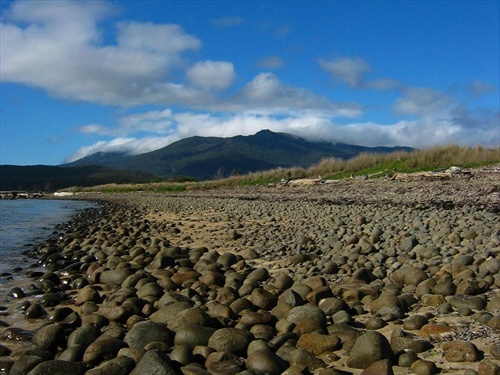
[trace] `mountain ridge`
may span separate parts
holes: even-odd
[[[324,141],[312,142],[298,136],[287,133],[278,133],[267,130],[261,130],[255,134],[247,136],[239,135],[232,137],[209,137],[195,136],[182,139],[160,149],[146,153],[135,155],[125,155],[121,153],[97,153],[63,165],[64,167],[90,165],[98,165],[110,168],[144,172],[166,179],[170,179],[180,176],[185,176],[198,180],[207,180],[228,176],[232,174],[246,174],[280,167],[285,168],[299,167],[306,168],[319,162],[324,159],[333,157],[345,160],[356,156],[363,152],[382,153],[388,153],[396,151],[412,151],[411,147],[369,147],[339,143],[332,143]]]

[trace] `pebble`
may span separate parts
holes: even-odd
[[[433,202],[436,192],[431,190],[424,203],[392,204],[414,194],[405,190],[376,205],[341,202],[326,189],[321,193],[333,201],[321,204],[320,195],[312,191],[312,198],[279,193],[272,188],[260,190],[258,198],[247,199],[244,190],[217,197],[218,192],[200,194],[204,198],[128,195],[126,205],[105,203],[99,212],[90,210],[70,223],[66,235],[61,227],[58,238],[35,248],[35,256],[51,270],[44,273],[32,271],[33,287],[10,286],[9,297],[36,328],[34,333],[0,326],[4,348],[21,344],[31,348],[6,351],[0,365],[25,374],[40,366],[42,373],[61,361],[72,368],[64,373],[79,373],[82,362],[87,375],[141,374],[145,373],[224,374],[292,374],[297,373],[338,374],[334,363],[339,360],[364,374],[393,374],[393,365],[409,368],[416,374],[435,374],[439,361],[420,360],[415,353],[426,353],[431,346],[444,353],[444,366],[451,361],[464,372],[461,362],[475,358],[479,373],[495,373],[494,361],[480,360],[480,351],[465,338],[497,337],[499,296],[492,291],[500,286],[499,238],[495,231],[500,222],[498,217],[471,205],[443,208]],[[478,328],[435,323],[456,316],[483,325]],[[485,353],[493,358],[499,358],[494,341]],[[392,332],[389,341],[378,332],[389,325]],[[207,214],[211,223],[200,223],[196,217]],[[151,220],[149,215],[162,212],[162,220]],[[2,315],[14,310],[8,305]],[[175,213],[177,220],[167,219]]]

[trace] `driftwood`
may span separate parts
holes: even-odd
[[[472,177],[472,173],[469,171],[464,171],[461,167],[457,167],[453,166],[443,171],[427,171],[411,173],[395,173],[389,180],[397,180],[412,179],[416,178],[434,180],[447,180],[456,177],[463,177],[468,178]]]

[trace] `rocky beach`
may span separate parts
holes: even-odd
[[[0,374],[60,375],[221,374],[362,374],[366,375],[415,374],[500,375],[500,165],[445,179],[419,178],[397,179],[348,179],[332,183],[307,186],[282,185],[191,191],[175,194],[138,193],[76,196],[81,199],[100,201],[99,207],[82,211],[77,217],[58,227],[56,233],[27,254],[40,268],[26,269],[22,280],[4,284],[0,309]]]

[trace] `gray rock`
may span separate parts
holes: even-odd
[[[64,327],[60,324],[56,323],[54,324],[50,324],[39,329],[34,335],[32,339],[32,343],[37,346],[53,351],[58,347],[65,344],[65,338]]]
[[[83,362],[87,363],[94,366],[98,364],[103,361],[108,360],[115,358],[119,350],[127,346],[127,344],[120,340],[113,338],[100,338],[89,345],[85,351],[83,358]]]
[[[252,352],[249,356],[246,361],[246,368],[256,374],[262,374],[277,375],[282,374],[284,370],[288,367],[287,363],[274,353],[269,350],[261,350],[263,349]]]
[[[236,328],[223,328],[214,332],[210,337],[208,342],[208,346],[220,352],[232,353],[236,354],[245,352],[249,344],[253,339],[253,335],[248,331]]]
[[[197,346],[207,346],[210,338],[214,333],[216,329],[208,327],[201,326],[187,325],[183,325],[175,334],[174,343],[175,347],[181,345],[193,348]]]
[[[83,348],[87,348],[91,343],[95,341],[100,334],[100,330],[93,324],[84,324],[71,333],[67,341],[67,346],[78,345],[82,346]]]
[[[383,359],[392,359],[393,355],[389,341],[381,334],[375,331],[368,331],[356,340],[347,360],[347,366],[354,368],[365,369],[373,363]]]
[[[316,323],[320,327],[326,328],[326,316],[324,312],[318,307],[312,304],[306,304],[306,305],[294,307],[289,312],[286,320],[291,323],[295,323],[297,325],[304,321],[311,321]]]
[[[115,358],[108,361],[104,362],[97,367],[86,372],[85,371],[85,375],[128,375],[135,366],[135,361],[131,358],[124,356],[119,356]]]
[[[131,348],[144,348],[148,344],[152,342],[162,342],[172,346],[174,334],[164,324],[151,321],[143,321],[135,324],[126,335],[123,341]]]
[[[38,356],[32,355],[21,355],[13,364],[10,370],[9,375],[25,375],[37,365],[43,362],[43,359]]]
[[[130,270],[124,269],[119,269],[117,270],[107,270],[102,272],[100,276],[100,282],[107,285],[109,287],[120,287],[123,282],[130,276],[133,274]]]
[[[432,375],[438,373],[438,369],[435,363],[431,361],[426,360],[418,359],[410,367],[412,372],[417,375]]]
[[[415,353],[421,353],[431,348],[431,344],[426,340],[415,335],[405,332],[400,329],[395,329],[392,333],[390,341],[391,347],[394,353],[401,352],[405,350],[410,350]]]
[[[145,353],[140,361],[132,371],[129,375],[142,375],[146,374],[157,375],[177,375],[179,374],[176,370],[172,362],[167,355],[163,352],[152,350]]]
[[[40,363],[29,372],[28,371],[28,375],[48,375],[46,374],[55,375],[69,375],[67,374],[76,375],[83,375],[85,371],[86,367],[83,363],[79,362],[69,362],[58,360],[51,360]]]
[[[59,355],[60,356],[56,359],[63,361],[74,362],[78,362],[82,360],[85,349],[83,346],[79,345],[72,345],[68,347]]]
[[[473,310],[482,310],[485,308],[486,304],[485,300],[479,296],[461,295],[458,294],[453,296],[449,297],[448,302],[450,305],[458,309],[458,308],[467,307]]]

